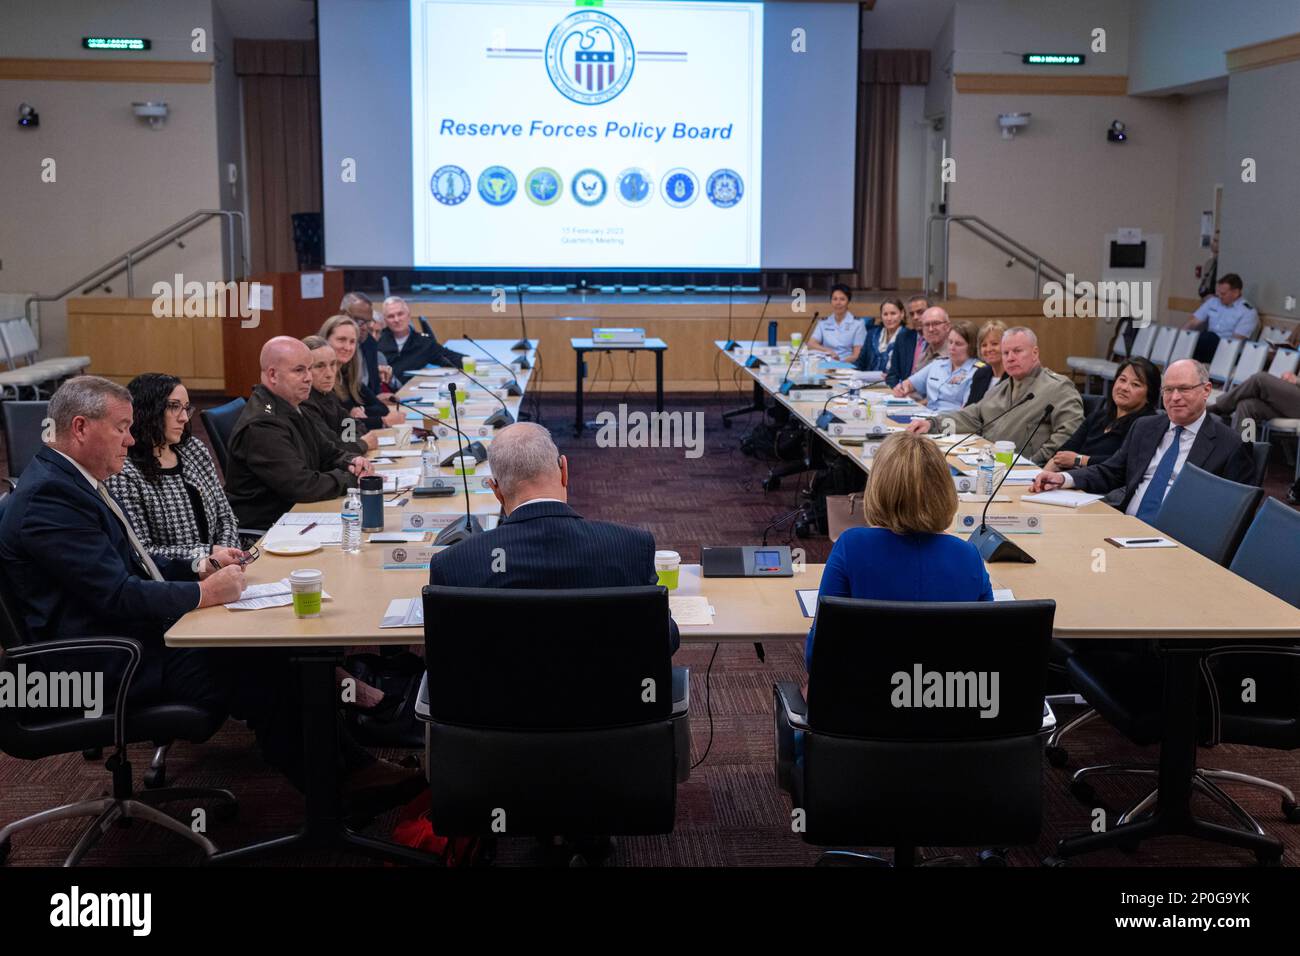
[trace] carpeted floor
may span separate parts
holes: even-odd
[[[672,835],[620,839],[610,865],[641,866],[809,865],[819,853],[790,831],[790,800],[776,788],[772,771],[771,687],[774,681],[806,679],[799,643],[767,643],[765,664],[749,645],[721,645],[706,692],[705,678],[713,644],[685,644],[674,661],[692,670],[692,761],[708,755],[679,789],[676,826]],[[686,561],[697,561],[700,545],[758,543],[765,525],[797,504],[796,479],[787,478],[783,488],[766,494],[759,486],[769,467],[737,451],[746,416],[729,429],[720,427],[718,408],[746,405],[749,395],[728,380],[719,394],[671,397],[669,409],[706,415],[704,454],[688,460],[681,449],[600,448],[592,431],[574,440],[572,400],[549,397],[542,401],[542,417],[571,461],[571,504],[588,517],[630,522],[653,531],[660,546],[676,548]],[[211,823],[209,835],[224,848],[289,831],[299,818],[303,802],[291,786],[262,763],[249,733],[233,720],[206,745],[174,747],[167,767],[172,783],[230,787],[242,802],[237,821]],[[107,789],[103,765],[74,756],[28,762],[0,756],[0,824],[61,802],[90,797]],[[137,825],[109,833],[85,861],[92,865],[173,865],[195,861],[196,852],[156,828]],[[1057,837],[1087,829],[1091,813],[1068,793],[1068,770],[1044,769],[1044,826],[1037,846],[1012,849],[1011,863],[1032,866],[1051,851]],[[1165,839],[1148,844],[1131,856],[1115,851],[1082,858],[1074,865],[1252,865],[1252,855],[1190,841]],[[1201,764],[1260,774],[1295,788],[1300,786],[1300,755],[1227,746],[1201,752]],[[1155,749],[1136,748],[1097,720],[1069,738],[1070,769],[1086,763],[1155,760]],[[14,841],[9,865],[58,864],[76,839],[83,822],[65,821],[21,834]],[[1300,861],[1300,828],[1283,821],[1275,796],[1237,787],[1232,793],[1288,846],[1285,862]],[[1114,815],[1144,794],[1140,784],[1106,780],[1097,788]],[[498,864],[541,864],[541,852],[530,840],[506,839],[498,846]],[[338,854],[288,855],[273,862],[288,865],[363,863]],[[1278,455],[1266,484],[1271,495],[1285,495],[1290,472]],[[793,539],[813,562],[825,558],[830,543],[824,539]],[[623,395],[592,396],[587,411],[589,419],[604,407],[614,410]],[[144,747],[132,749],[137,778],[149,755]],[[648,410],[647,395],[631,394],[631,407]],[[371,827],[376,834],[392,829],[392,814]],[[1198,810],[1210,819],[1224,819],[1215,806],[1203,805]],[[770,540],[785,543],[793,532],[779,529]],[[713,712],[712,742],[705,702]]]

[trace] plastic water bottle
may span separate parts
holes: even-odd
[[[985,497],[992,497],[995,485],[995,459],[990,449],[986,448],[981,453],[977,468],[977,485],[978,493]]]
[[[421,456],[421,482],[427,482],[439,476],[440,455],[435,437],[431,434],[426,441],[426,447]]]
[[[341,513],[342,527],[342,536],[341,540],[342,548],[345,553],[359,553],[361,549],[361,506],[359,492],[354,488],[348,490]]]

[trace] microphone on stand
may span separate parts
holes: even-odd
[[[987,512],[997,492],[1009,476],[1019,456],[1017,452],[1013,456],[1012,463],[993,490],[982,511],[980,526],[968,539],[977,549],[985,562],[1016,561],[1023,563],[1036,563],[1035,559],[1000,532],[987,526]],[[1040,427],[1050,419],[1054,410],[1054,405],[1048,404],[1023,445],[1027,448],[1031,447],[1033,438]]]
[[[828,410],[829,402],[833,399],[844,396],[859,390],[858,385],[843,391],[829,395],[823,405],[821,412],[816,420],[816,425],[819,429],[826,430],[833,423],[843,423],[843,420]]]
[[[786,369],[785,375],[778,389],[782,395],[788,395],[795,383],[789,381],[789,375],[794,363],[808,340],[809,335],[819,319],[820,314],[818,310],[814,315],[800,343],[799,347],[791,357],[790,363]]]
[[[462,371],[465,377],[487,393],[501,405],[501,409],[494,412],[484,420],[484,424],[496,428],[515,423],[515,418],[510,412],[505,402],[486,386],[467,373]]]
[[[500,366],[512,375],[512,379],[503,386],[511,396],[516,396],[522,395],[522,389],[509,367],[503,363],[493,355],[481,344],[470,336],[466,334],[462,336],[465,340],[470,342],[492,362]]]
[[[487,456],[485,445],[468,435],[452,424],[426,412],[422,409],[404,401],[395,399],[396,404],[415,412],[439,426],[448,428],[465,439],[469,443],[464,447],[480,463],[486,460]],[[442,466],[450,466],[459,452],[455,451],[445,459],[438,463]],[[453,408],[455,403],[453,394]]]
[[[461,473],[465,502],[465,516],[456,518],[439,532],[434,541],[434,545],[451,545],[459,542],[476,533],[482,533],[483,529],[471,512],[467,475],[462,467]],[[463,437],[464,433],[460,430],[456,398],[456,382],[449,382],[448,386],[451,398],[451,403],[457,434]],[[465,449],[461,443],[462,465]]]
[[[734,285],[728,286],[728,338],[723,347],[724,351],[731,352],[737,348],[738,344],[732,336],[733,323],[732,310],[732,301],[734,289]]]
[[[511,351],[520,351],[527,353],[532,347],[527,335],[526,323],[523,300],[523,288],[519,285],[517,292],[522,338],[511,347]],[[517,357],[510,363],[518,366],[522,370],[532,369],[532,365],[525,354]]]
[[[750,353],[743,366],[749,368],[761,367],[767,364],[753,354],[756,336],[765,314],[767,308],[770,303],[772,296],[768,294],[753,331],[750,342]]]

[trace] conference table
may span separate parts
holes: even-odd
[[[1143,639],[1159,642],[1166,660],[1163,705],[1166,724],[1159,765],[1160,801],[1153,815],[1110,831],[1064,840],[1059,852],[1067,854],[1124,842],[1134,826],[1144,835],[1192,832],[1204,823],[1191,816],[1189,804],[1196,751],[1196,706],[1199,654],[1210,645],[1283,639],[1300,642],[1300,611],[1188,548],[1119,549],[1106,538],[1159,534],[1139,520],[1098,504],[1080,509],[1038,508],[1040,532],[1014,536],[1037,563],[996,563],[988,569],[995,588],[1010,589],[1012,598],[1055,600],[1054,636],[1074,640]],[[277,582],[299,567],[320,568],[329,597],[319,618],[297,619],[289,605],[248,612],[212,607],[189,613],[166,633],[168,647],[291,648],[303,674],[305,735],[308,751],[306,824],[300,834],[218,855],[218,860],[239,860],[287,845],[343,846],[397,861],[430,862],[423,854],[351,832],[342,817],[334,768],[337,751],[334,717],[338,704],[334,673],[348,646],[423,644],[423,627],[379,627],[385,611],[394,599],[420,599],[426,570],[384,570],[381,545],[368,543],[355,555],[330,547],[296,558],[266,554],[246,569],[248,584]],[[803,641],[811,622],[802,609],[797,591],[818,589],[824,566],[808,563],[787,578],[704,578],[699,565],[683,565],[675,597],[707,598],[710,624],[679,625],[683,642]],[[447,512],[449,499],[411,498],[406,507],[431,513]],[[497,511],[493,496],[472,494],[472,511],[485,515]],[[462,429],[476,435],[482,415],[463,418]],[[338,502],[299,505],[295,510],[333,510]],[[999,507],[1025,512],[1031,505],[1016,502]],[[660,547],[683,547],[696,542],[660,541]],[[522,396],[505,400],[516,413]],[[403,392],[414,393],[419,384],[413,381]]]

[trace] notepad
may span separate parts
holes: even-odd
[[[669,601],[670,613],[674,621],[680,626],[707,626],[713,624],[714,609],[709,603],[707,597],[701,596],[679,596],[669,595]]]
[[[392,436],[377,436],[378,447],[388,447],[396,445],[396,438]]]
[[[804,617],[812,619],[815,615],[818,600],[819,589],[797,589],[796,594]]]
[[[277,582],[247,586],[242,593],[239,601],[224,604],[226,608],[232,610],[252,610],[291,605],[292,601],[292,593],[289,578],[284,578]],[[322,590],[322,600],[331,600],[330,595]]]
[[[399,598],[391,600],[381,620],[380,627],[385,628],[414,627],[423,627],[424,620],[422,598]]]
[[[1071,490],[1058,489],[1039,493],[1022,495],[1020,500],[1028,502],[1074,508],[1078,508],[1102,499],[1103,495]]]
[[[1108,537],[1103,540],[1118,547],[1126,549],[1175,548],[1177,543],[1167,538],[1142,536],[1127,536],[1125,537]]]

